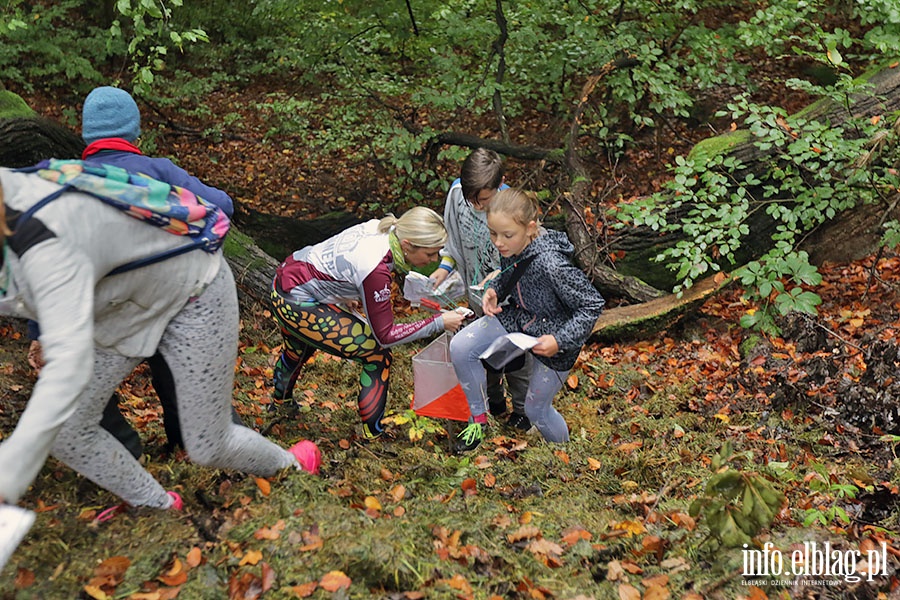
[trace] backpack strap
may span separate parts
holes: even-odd
[[[7,209],[9,222],[15,217],[14,235],[9,238],[11,248],[20,256],[33,245],[55,235],[41,221],[32,218],[36,212],[65,193],[75,190],[74,186],[66,184],[33,205],[27,210],[21,213]],[[160,262],[188,252],[198,248],[206,248],[212,240],[204,236],[184,245],[164,251],[154,255],[134,260],[119,266],[106,273],[103,277],[115,275]],[[19,244],[15,243],[16,235],[19,231],[27,241]],[[85,192],[89,195],[96,197],[97,195]],[[50,235],[41,236],[42,232]],[[36,226],[32,227],[33,222]]]
[[[502,302],[504,300],[510,295],[527,268],[537,256],[535,253],[516,262],[512,266],[512,273],[502,289],[503,290],[498,290],[498,302]]]

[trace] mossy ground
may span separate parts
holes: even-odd
[[[648,592],[659,575],[672,598],[736,598],[749,592],[741,583],[741,551],[718,547],[700,519],[688,518],[688,507],[711,475],[710,460],[728,440],[743,457],[741,468],[766,473],[780,489],[789,486],[764,465],[772,461],[791,462],[805,456],[822,464],[841,464],[840,472],[867,473],[874,482],[898,477],[889,462],[875,465],[863,449],[849,456],[846,445],[821,442],[837,433],[828,421],[812,413],[784,418],[762,403],[724,412],[698,395],[705,383],[693,374],[676,383],[662,375],[668,348],[690,348],[698,364],[712,364],[711,333],[728,334],[734,326],[718,319],[694,319],[652,341],[609,349],[588,348],[583,366],[556,401],[573,435],[566,445],[548,444],[535,433],[518,435],[494,422],[484,443],[469,456],[454,456],[447,432],[425,432],[421,419],[389,424],[385,439],[362,440],[355,404],[357,365],[317,354],[294,391],[300,406],[268,411],[269,378],[279,339],[276,328],[260,315],[245,316],[235,398],[244,421],[286,446],[303,437],[317,441],[324,455],[321,478],[290,471],[263,483],[250,476],[192,465],[183,455],[165,456],[159,414],[144,372],[133,376],[125,394],[124,411],[139,427],[145,442],[147,467],[168,489],[178,490],[186,500],[183,513],[132,509],[103,524],[91,522],[98,510],[116,504],[116,499],[51,459],[21,505],[40,511],[36,523],[0,578],[0,597],[13,599],[110,597],[202,599],[235,598],[532,598],[619,598],[624,583]],[[21,325],[9,322],[0,349],[4,395],[0,431],[9,432],[30,391],[33,376],[25,363],[26,340],[15,338]],[[791,503],[763,539],[786,544],[793,540],[835,538],[848,545],[856,542],[846,529],[801,526],[801,503],[815,503],[815,493],[790,494]],[[412,388],[411,357],[422,344],[396,347],[388,414],[404,418]],[[128,558],[131,566],[114,577],[98,580],[98,565],[117,555]],[[328,574],[340,570],[353,583],[337,592],[328,591]],[[739,373],[736,335],[732,357],[725,360]],[[409,433],[419,426],[422,438],[411,442]],[[867,587],[873,592],[889,584],[881,580]],[[884,523],[897,523],[892,510]],[[454,432],[460,424],[441,422]]]

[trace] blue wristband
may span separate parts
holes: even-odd
[[[453,271],[455,267],[453,267],[443,263],[439,265],[439,268],[446,270],[449,273]]]

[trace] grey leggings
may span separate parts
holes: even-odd
[[[231,419],[231,403],[238,338],[238,308],[233,276],[224,260],[216,278],[199,298],[188,304],[170,321],[160,341],[159,350],[171,370],[175,386],[179,416],[186,452],[198,464],[268,476],[297,462],[291,454],[250,429],[233,423]],[[62,426],[51,451],[52,455],[95,483],[118,496],[130,505],[168,508],[172,500],[162,487],[115,438],[99,425],[104,408],[111,394],[121,382],[143,359],[123,356],[107,351],[95,350],[94,377],[79,398],[77,412]]]
[[[486,413],[487,383],[486,371],[478,357],[495,339],[508,333],[495,317],[486,316],[477,320],[454,335],[450,343],[451,360],[473,416]],[[566,379],[568,372],[556,371],[546,366],[535,357],[531,371],[528,390],[525,400],[525,412],[531,423],[537,427],[545,439],[552,442],[565,442],[569,440],[568,428],[564,419],[552,405],[552,401]]]

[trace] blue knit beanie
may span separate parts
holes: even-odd
[[[114,87],[105,86],[94,89],[85,100],[82,113],[82,135],[87,145],[102,138],[122,138],[133,143],[140,135],[140,115],[139,110],[134,100],[128,92]]]

